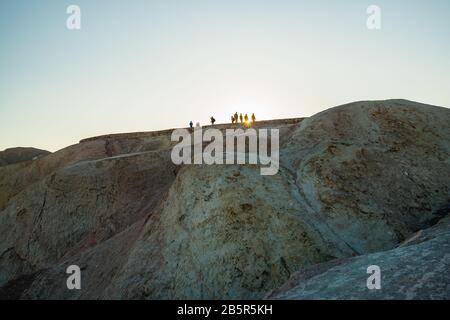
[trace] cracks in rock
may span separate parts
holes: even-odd
[[[331,242],[334,245],[343,253],[348,253],[352,255],[361,255],[362,253],[355,249],[334,231],[325,220],[322,213],[314,210],[312,204],[308,200],[301,187],[297,185],[297,175],[281,165],[279,169],[283,168],[285,172],[291,176],[291,179],[287,178],[289,185],[291,185],[291,193],[298,203],[302,205],[306,209],[305,212],[304,220],[307,225],[317,231],[324,242],[327,243]]]
[[[430,226],[434,226],[435,225],[440,221],[446,217],[450,215],[450,199],[449,199],[446,205],[435,211],[433,214],[435,217],[430,222]]]
[[[105,146],[105,152],[108,157],[112,157],[113,155],[113,148],[109,139],[105,139],[105,143],[104,148]]]
[[[38,219],[41,220],[42,214],[44,211],[45,205],[46,205],[48,190],[45,190],[45,192],[43,202],[41,206],[40,210],[38,214]]]
[[[0,259],[4,257],[7,254],[11,252],[15,255],[13,256],[22,263],[22,266],[20,267],[25,267],[26,265],[24,264],[27,264],[32,267],[36,267],[34,265],[30,263],[27,259],[18,253],[15,247],[9,247],[0,254]]]
[[[44,194],[44,198],[42,204],[38,213],[36,217],[33,221],[33,227],[27,243],[27,257],[30,253],[31,249],[30,247],[31,245],[34,241],[35,228],[37,228],[38,227],[41,231],[42,226],[40,224],[42,217],[43,212],[44,212],[47,199],[48,190],[46,189]]]
[[[14,247],[9,247],[0,254],[0,259],[3,258],[4,255],[13,250],[14,250]]]
[[[285,259],[283,258],[285,257],[281,257],[280,260],[281,264],[287,273],[288,275],[288,279],[291,275],[291,271],[289,269]]]

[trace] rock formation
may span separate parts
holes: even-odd
[[[0,166],[4,166],[21,162],[25,161],[34,160],[40,157],[50,154],[49,151],[32,148],[16,147],[18,148],[10,148],[0,152]]]
[[[390,100],[354,103],[330,109],[309,118],[258,122],[257,127],[280,129],[280,172],[274,176],[261,176],[258,165],[191,165],[175,166],[169,157],[175,143],[170,141],[171,131],[110,135],[86,139],[77,144],[35,160],[0,167],[0,298],[51,299],[216,299],[224,298],[325,299],[449,298],[450,278],[443,271],[450,267],[450,233],[448,215],[450,208],[450,110],[403,100]],[[367,265],[378,264],[383,271],[383,290],[370,291],[366,287]],[[72,264],[80,266],[82,273],[82,290],[67,290],[65,269]]]

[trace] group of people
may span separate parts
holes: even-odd
[[[216,119],[212,116],[210,119],[212,125],[214,125],[216,121]],[[194,125],[192,121],[190,121],[189,125],[191,130],[192,129],[194,128]],[[200,123],[198,122],[197,121],[196,127],[198,128],[200,127]]]
[[[235,114],[231,116],[232,124],[237,124],[240,119],[240,123],[248,123],[249,119],[248,115],[246,113],[243,117],[242,113],[239,114],[239,116],[237,112]],[[256,119],[254,112],[251,117],[252,123],[255,123]]]
[[[248,124],[249,120],[249,118],[247,114],[244,115],[241,113],[238,115],[237,111],[235,114],[231,116],[232,124],[238,124],[238,123],[240,119],[240,123]],[[255,123],[256,121],[256,117],[254,113],[251,115],[251,119],[252,123]],[[210,119],[212,125],[214,125],[216,121],[216,120],[212,115]],[[194,126],[194,125],[192,121],[190,121],[189,125],[192,130]],[[198,123],[197,122],[196,127],[200,127],[200,124]]]

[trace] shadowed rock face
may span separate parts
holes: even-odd
[[[259,123],[258,127],[280,128],[280,172],[275,176],[261,176],[259,167],[250,165],[188,166],[175,167],[170,160],[170,131],[103,136],[89,139],[35,161],[0,167],[0,298],[17,297],[28,299],[90,299],[94,298],[167,299],[263,298],[273,291],[269,298],[448,298],[450,279],[438,271],[449,266],[449,229],[445,219],[450,203],[450,110],[401,100],[374,102],[360,102],[333,108],[302,121],[293,119]],[[390,291],[366,292],[366,269],[372,263],[389,269]],[[72,264],[81,266],[83,290],[67,290],[65,269]],[[406,276],[412,279],[428,279],[426,293],[419,293],[413,282],[403,281]],[[414,265],[420,266],[411,274],[399,268]],[[353,291],[355,282],[362,287]]]
[[[95,141],[70,147],[50,155],[46,160],[40,159],[26,167],[17,169],[3,176],[3,182],[20,181],[11,189],[6,183],[1,187],[18,193],[6,199],[5,209],[0,213],[0,262],[2,266],[0,273],[0,284],[20,274],[33,272],[92,247],[114,236],[146,216],[160,200],[175,178],[174,167],[171,162],[169,149],[114,155],[120,153],[120,148],[108,156],[105,141]]]
[[[450,219],[446,218],[435,227],[419,232],[413,236],[405,243],[392,250],[375,253],[342,260],[336,260],[305,268],[292,276],[287,283],[266,297],[269,299],[394,299],[398,300],[411,299],[423,300],[428,299],[450,299],[450,276],[448,272],[450,265]],[[381,290],[368,290],[366,285],[368,274],[367,267],[375,264],[380,267],[381,275]]]

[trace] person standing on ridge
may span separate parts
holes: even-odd
[[[194,125],[192,121],[190,121],[189,125],[192,132],[193,128],[193,124]]]
[[[256,118],[254,112],[251,117],[253,123],[257,122],[256,121]]]
[[[214,117],[213,116],[209,119],[211,120],[211,124],[214,125],[215,121],[216,121]]]
[[[242,112],[239,117],[240,118],[240,122],[243,123],[243,117]]]
[[[245,114],[244,119],[247,124],[248,120],[249,119],[247,114]]]
[[[235,122],[237,125],[238,121],[238,114],[239,113],[235,112],[234,117]]]
[[[231,119],[233,125],[235,121],[235,119],[233,115],[232,114]]]

